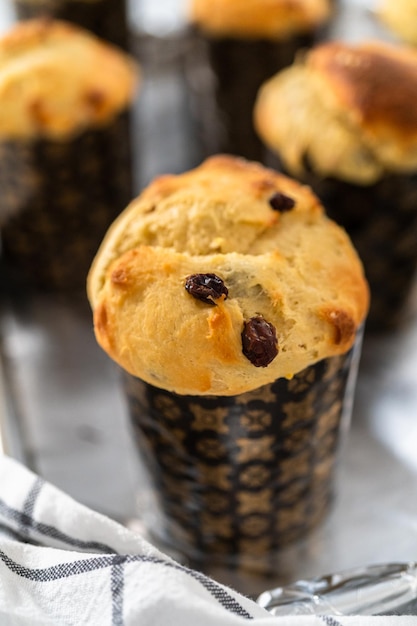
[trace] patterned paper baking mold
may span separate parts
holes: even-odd
[[[334,477],[341,437],[350,413],[359,346],[359,338],[356,347],[344,355],[323,360],[305,369],[290,380],[280,379],[255,391],[231,397],[203,396],[181,396],[151,386],[123,372],[135,440],[142,460],[147,468],[159,508],[152,522],[151,533],[189,558],[194,566],[204,570],[214,564],[221,564],[231,568],[245,568],[267,572],[277,550],[303,537],[325,517],[333,496]]]

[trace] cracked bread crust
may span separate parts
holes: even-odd
[[[327,0],[244,0],[191,0],[189,11],[189,17],[190,21],[208,35],[215,37],[233,37],[245,39],[264,38],[264,39],[281,40],[296,34],[311,32],[330,18],[331,10],[331,2]]]
[[[134,60],[117,48],[75,25],[63,21],[42,18],[19,22],[0,41],[0,138],[7,139],[45,137],[56,139],[66,138],[88,128],[101,126],[131,105],[139,82],[140,72]]]
[[[93,311],[96,338],[101,347],[124,369],[154,386],[187,395],[234,395],[257,388],[280,377],[290,377],[314,362],[349,350],[368,309],[368,291],[361,264],[345,232],[326,217],[320,204],[309,188],[262,166],[233,157],[221,155],[206,160],[201,166],[183,174],[158,177],[135,199],[110,228],[97,254],[88,277],[88,295]],[[278,343],[278,355],[265,367],[257,367],[242,353],[242,333],[245,321],[259,316],[275,327]],[[185,288],[186,278],[194,274],[216,274],[229,290],[212,304],[195,299]],[[293,199],[295,207],[282,213],[273,209],[269,199],[278,192]]]
[[[255,124],[260,137],[273,151],[278,153],[288,170],[295,175],[303,174],[305,158],[318,175],[331,176],[359,184],[373,184],[388,172],[400,173],[416,171],[417,165],[417,111],[415,105],[417,98],[417,51],[406,47],[371,41],[356,45],[339,42],[332,42],[315,47],[304,58],[266,82],[260,89],[254,111]]]

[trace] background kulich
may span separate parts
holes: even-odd
[[[417,95],[417,50],[409,47],[374,41],[365,41],[359,44],[333,41],[316,46],[302,56],[290,67],[274,75],[260,88],[254,110],[254,119],[258,134],[269,148],[279,155],[286,168],[295,175],[302,176],[306,165],[322,177],[331,177],[362,186],[371,185],[388,174],[413,174],[417,168],[417,115],[413,104]]]
[[[206,155],[222,152],[238,155],[253,160],[262,161],[263,153],[262,143],[255,131],[252,120],[253,108],[260,85],[278,70],[291,64],[299,51],[312,46],[315,40],[314,35],[304,34],[295,35],[281,42],[268,39],[252,39],[245,41],[229,37],[213,37],[208,39],[196,29],[194,33],[195,49],[198,53],[197,62],[200,66],[200,72],[204,74],[204,68],[210,67],[212,73],[211,80],[205,83],[193,80],[189,73],[189,84],[192,108],[195,113],[197,131],[201,139],[202,151]]]
[[[196,119],[196,125],[201,138],[202,150],[206,156],[218,152],[226,152],[254,160],[262,161],[262,145],[253,127],[252,112],[257,92],[261,84],[277,71],[291,64],[299,50],[310,47],[319,37],[319,29],[329,20],[331,13],[331,3],[326,0],[318,0],[313,2],[280,0],[269,2],[262,0],[250,0],[244,3],[234,0],[219,0],[212,2],[205,0],[190,0],[188,18],[194,33],[196,57],[193,62],[196,79],[190,78],[189,87]],[[211,76],[205,82],[201,80],[200,75]]]
[[[132,57],[75,25],[44,18],[17,23],[0,41],[0,225],[2,241],[2,256],[7,270],[13,280],[21,281],[26,288],[34,290],[85,293],[85,282],[90,264],[107,228],[131,199],[133,194],[131,140],[131,111],[138,79],[138,69]]]
[[[126,50],[130,49],[129,39],[130,35],[128,26],[127,9],[125,0],[13,0],[18,18],[23,20],[46,16],[50,16],[56,19],[72,22],[94,33],[101,38],[110,42]]]
[[[136,445],[149,475],[150,484],[159,508],[148,512],[151,536],[164,546],[175,550],[187,558],[192,566],[209,573],[212,567],[251,571],[261,575],[270,574],[278,550],[305,536],[322,521],[333,498],[335,475],[341,438],[349,419],[352,400],[352,384],[356,375],[360,337],[355,348],[345,355],[324,360],[299,373],[290,381],[282,379],[254,391],[234,397],[205,397],[179,396],[151,386],[125,373],[123,377]]]
[[[102,126],[109,122],[120,112],[131,106],[140,82],[140,68],[132,56],[77,25],[57,20],[40,18],[15,23],[13,27],[0,38],[0,140],[46,138],[56,140],[67,140],[86,129]]]
[[[311,186],[323,203],[329,216],[347,229],[363,263],[371,291],[371,305],[367,323],[367,331],[386,331],[398,326],[405,314],[417,267],[417,217],[415,188],[417,167],[417,120],[414,103],[417,97],[417,53],[409,48],[381,42],[365,42],[356,46],[338,41],[316,47],[290,68],[276,75],[264,84],[259,92],[254,114],[257,129],[267,148],[263,158],[269,164]]]

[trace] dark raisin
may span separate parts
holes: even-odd
[[[226,300],[228,294],[228,290],[223,281],[223,280],[216,275],[211,273],[205,274],[195,274],[191,275],[186,278],[185,288],[193,297],[211,305],[216,305],[215,300],[217,300],[224,295]]]
[[[269,202],[270,206],[275,210],[281,212],[285,212],[289,211],[293,209],[295,205],[295,201],[291,198],[285,195],[280,192],[276,192],[273,196],[270,197]]]
[[[242,347],[243,353],[254,366],[259,367],[267,367],[278,354],[278,345],[275,327],[260,316],[257,316],[244,323],[244,328],[242,334]]]

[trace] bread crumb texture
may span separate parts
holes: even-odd
[[[132,58],[117,48],[75,25],[61,21],[43,18],[19,22],[0,41],[0,139],[25,139],[37,137],[65,138],[88,128],[103,125],[131,104],[140,81],[140,69]]]
[[[373,184],[388,173],[409,173],[417,170],[417,51],[409,47],[372,41],[355,44],[332,42],[319,45],[298,60],[290,67],[271,78],[260,89],[254,111],[254,122],[260,137],[269,148],[279,155],[289,172],[295,176],[302,176],[306,162],[317,175],[334,177],[361,185]]]
[[[320,204],[309,188],[263,166],[226,155],[218,155],[207,160],[197,168],[179,175],[168,175],[157,178],[135,199],[110,228],[97,254],[88,277],[88,294],[93,309],[96,338],[103,349],[128,372],[155,386],[186,395],[234,395],[257,388],[280,377],[290,377],[316,361],[346,352],[353,344],[357,330],[364,320],[368,306],[368,289],[360,261],[345,232],[326,217]],[[204,301],[198,297],[200,286],[186,288],[188,277],[195,276],[205,279],[213,275],[219,279],[214,285],[225,285]],[[256,319],[253,329],[267,329],[265,337],[250,336],[247,343],[254,347],[257,362],[243,353],[242,334],[249,321]],[[280,212],[269,201],[279,193],[294,201],[293,208]],[[271,330],[276,333],[276,346],[271,345]],[[265,354],[273,359],[265,366]]]

